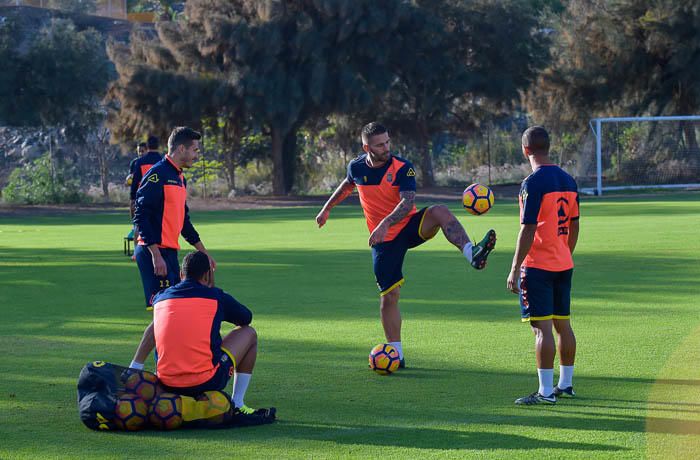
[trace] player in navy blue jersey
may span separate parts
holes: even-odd
[[[507,289],[520,295],[521,317],[523,322],[529,322],[536,339],[536,357],[539,387],[536,392],[516,400],[516,404],[555,404],[557,395],[574,396],[572,380],[576,346],[576,340],[570,324],[570,292],[574,264],[572,256],[577,243],[579,231],[579,200],[576,181],[558,166],[550,162],[549,155],[550,142],[548,132],[540,125],[526,129],[522,137],[522,151],[531,164],[533,172],[523,181],[519,198],[521,227],[510,273],[507,279]],[[552,331],[553,326],[558,336],[560,359],[560,376],[558,386],[553,386],[553,366],[555,354],[555,343]]]
[[[479,270],[484,268],[489,254],[496,245],[496,232],[490,229],[478,244],[472,244],[464,228],[445,205],[434,205],[418,210],[414,204],[416,192],[416,171],[410,161],[390,153],[390,141],[387,129],[379,123],[373,122],[365,126],[362,131],[363,153],[348,164],[346,177],[326,203],[317,216],[316,221],[319,227],[324,226],[334,206],[341,202],[357,188],[370,234],[368,243],[371,248],[375,278],[380,292],[380,315],[387,341],[398,350],[401,361],[400,367],[405,367],[401,338],[401,317],[398,304],[401,286],[405,283],[402,271],[404,257],[409,249],[420,245],[432,238],[441,230],[447,240],[457,248],[474,268]]]

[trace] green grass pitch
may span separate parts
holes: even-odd
[[[96,359],[127,365],[150,315],[145,311],[136,265],[121,253],[121,239],[128,231],[126,212],[81,214],[41,217],[22,215],[0,217],[0,458],[454,458],[693,458],[700,453],[700,193],[582,200],[581,236],[575,259],[572,324],[579,340],[575,384],[579,397],[550,407],[515,407],[512,400],[536,389],[532,332],[520,321],[517,298],[504,289],[518,228],[517,204],[501,201],[486,216],[472,217],[458,207],[458,196],[451,206],[474,240],[492,226],[498,231],[498,244],[485,271],[475,272],[442,236],[408,253],[404,268],[406,283],[402,290],[403,336],[408,369],[389,377],[377,376],[367,369],[367,355],[372,346],[383,341],[366,227],[358,205],[335,208],[326,227],[318,231],[314,219],[317,209],[309,207],[283,209],[192,213],[192,219],[218,264],[217,283],[251,308],[260,339],[258,364],[245,402],[252,406],[277,406],[279,422],[269,426],[234,430],[119,433],[91,432],[78,421],[76,405],[76,380],[81,366]]]

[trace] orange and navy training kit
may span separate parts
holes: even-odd
[[[143,178],[151,167],[162,160],[162,155],[155,151],[150,151],[142,156],[133,160],[130,164],[130,172],[132,176],[132,182],[130,188],[130,199],[135,201],[136,197],[137,191],[141,184]]]
[[[524,180],[521,188],[519,200],[522,224],[536,224],[537,228],[532,246],[522,264],[520,278],[520,295],[521,315],[522,321],[557,319],[568,319],[570,315],[570,299],[571,283],[574,264],[568,242],[570,222],[579,219],[579,199],[576,182],[572,177],[556,165],[543,165]]]
[[[218,288],[212,288],[190,279],[185,280],[157,294],[154,298],[154,333],[158,358],[157,365],[157,373],[159,380],[167,390],[180,394],[195,396],[209,390],[221,390],[225,388],[235,369],[235,361],[230,352],[222,347],[220,328],[223,321],[240,326],[249,325],[252,320],[252,312],[230,295]]]
[[[147,306],[152,306],[152,296],[163,289],[179,283],[179,267],[178,254],[180,233],[192,246],[201,240],[190,220],[188,208],[186,204],[186,181],[180,170],[167,156],[148,170],[136,194],[134,222],[138,226],[139,237],[134,253],[141,276]],[[146,246],[157,244],[168,268],[167,277],[155,276],[151,254]]]
[[[391,214],[401,200],[399,192],[416,190],[415,169],[409,161],[394,155],[380,168],[371,168],[367,162],[367,154],[363,154],[349,163],[347,171],[347,181],[356,186],[370,234],[387,215]],[[401,221],[390,227],[383,242],[372,247],[373,266],[377,284],[382,296],[405,283],[402,271],[403,260],[408,249],[418,246],[433,236],[420,235],[420,228],[425,211],[425,207],[417,212],[415,205]]]

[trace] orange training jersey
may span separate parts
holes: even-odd
[[[552,271],[563,271],[573,268],[573,261],[568,244],[569,227],[571,220],[579,219],[579,201],[576,182],[572,177],[556,165],[543,165],[525,179],[522,184],[519,200],[522,224],[537,224],[536,231],[533,244],[524,261],[522,266]]]
[[[211,288],[191,279],[186,279],[178,284],[156,294],[153,300],[154,310],[153,322],[156,348],[158,354],[157,369],[158,378],[166,385],[173,387],[189,387],[199,385],[209,380],[217,372],[222,355],[222,339],[220,333],[221,322],[226,321],[239,326],[251,324],[252,316],[251,311],[231,296],[218,288]]]
[[[348,181],[357,187],[361,203],[370,233],[375,229],[384,218],[392,212],[400,201],[400,191],[416,191],[415,170],[410,162],[397,156],[391,155],[389,161],[380,168],[372,168],[366,162],[367,154],[363,154],[348,164],[347,177]],[[390,227],[384,240],[385,242],[393,240],[417,211],[415,205],[401,221]]]

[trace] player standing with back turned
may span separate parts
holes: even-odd
[[[387,129],[378,123],[372,122],[362,128],[363,154],[349,163],[346,177],[325,204],[315,219],[320,228],[329,218],[330,210],[345,199],[357,187],[361,203],[370,233],[368,244],[372,249],[374,272],[380,292],[380,315],[386,339],[399,353],[401,368],[405,367],[401,338],[401,317],[398,304],[401,285],[405,282],[402,272],[403,260],[408,249],[418,246],[431,239],[442,229],[445,238],[457,248],[474,268],[479,270],[484,268],[489,254],[495,246],[496,233],[491,229],[477,245],[473,245],[462,226],[445,205],[436,205],[417,210],[414,203],[416,191],[415,169],[410,162],[390,153],[390,141]]]
[[[547,132],[541,125],[527,128],[522,137],[522,149],[534,172],[523,181],[519,199],[521,211],[521,227],[510,273],[507,279],[507,288],[513,292],[520,294],[521,316],[523,322],[529,322],[536,338],[536,358],[539,383],[538,391],[514,401],[517,405],[555,404],[557,396],[565,395],[574,396],[572,381],[576,346],[576,340],[570,324],[570,296],[573,265],[572,257],[579,235],[579,209],[577,185],[574,179],[549,159],[550,140]],[[555,352],[555,345],[552,327],[556,330],[559,344],[560,364],[560,374],[558,386],[553,387],[553,367]]]

